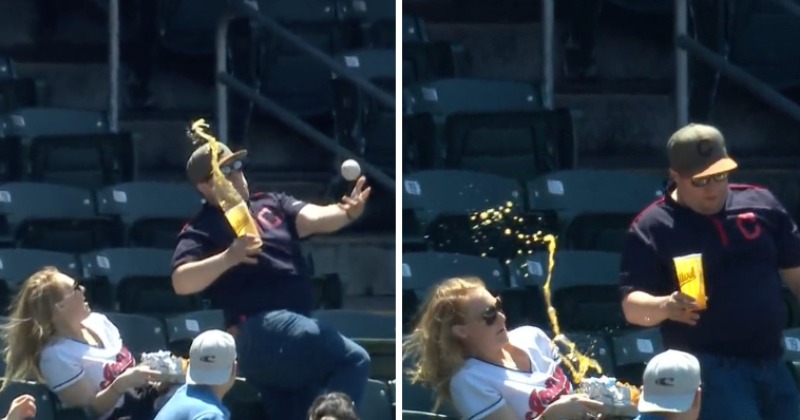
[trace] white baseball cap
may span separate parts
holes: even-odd
[[[662,412],[679,413],[688,411],[692,405],[698,388],[701,384],[700,364],[697,358],[688,353],[675,350],[668,350],[655,356],[648,362],[643,375],[643,390],[638,405],[639,412],[646,413]]]
[[[232,372],[233,365],[236,360],[236,347],[234,338],[226,332],[219,330],[209,330],[200,334],[193,340],[190,350],[190,358],[189,365],[186,375],[186,383],[193,385],[220,385],[228,382]]]

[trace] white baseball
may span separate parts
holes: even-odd
[[[360,166],[358,162],[352,159],[348,159],[343,162],[341,166],[341,173],[344,178],[349,181],[353,181],[357,179],[361,174],[361,170]]]

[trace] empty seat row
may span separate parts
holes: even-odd
[[[107,117],[103,112],[56,108],[23,108],[10,111],[0,117],[0,182],[24,180],[28,181],[49,182],[95,188],[133,180],[135,167],[133,139],[129,133],[112,133],[109,128]]]
[[[11,182],[0,185],[0,242],[10,246],[17,246],[75,253],[86,252],[93,249],[126,245],[153,247],[174,248],[177,234],[188,219],[201,208],[201,196],[188,184],[149,182],[138,182],[121,184],[93,191],[83,188],[43,183]]]

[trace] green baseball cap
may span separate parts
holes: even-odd
[[[678,130],[670,137],[667,146],[667,152],[670,168],[683,176],[695,179],[730,171],[738,167],[737,163],[728,156],[723,135],[717,128],[707,125],[692,123]]]
[[[211,162],[211,149],[207,143],[200,146],[192,153],[187,162],[186,167],[187,176],[190,182],[194,185],[204,182],[208,179],[211,174],[212,169]],[[247,150],[241,150],[234,153],[227,145],[217,142],[219,165],[221,166],[229,162],[245,158],[247,154]]]

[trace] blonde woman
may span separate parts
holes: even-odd
[[[83,407],[97,419],[112,419],[137,413],[133,418],[147,418],[152,416],[152,402],[145,398],[135,398],[132,391],[149,383],[158,372],[135,366],[134,358],[123,344],[118,330],[104,315],[92,313],[85,299],[84,288],[74,279],[51,267],[46,267],[25,280],[10,309],[10,321],[4,332],[7,345],[4,351],[6,365],[5,380],[33,380],[46,383],[66,407]]]
[[[603,404],[577,395],[570,395],[573,389],[559,362],[554,345],[541,329],[528,325],[507,332],[500,300],[488,292],[483,282],[476,278],[452,278],[438,285],[422,308],[418,324],[404,346],[404,357],[411,357],[417,361],[410,374],[412,382],[433,388],[437,394],[437,405],[448,399],[465,419],[510,420],[544,420],[583,419],[603,412]]]

